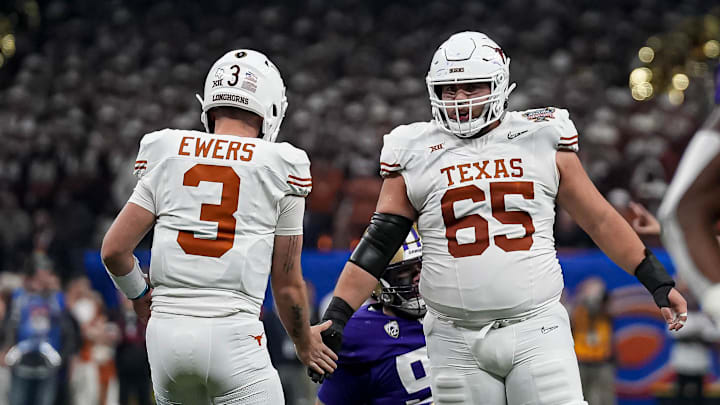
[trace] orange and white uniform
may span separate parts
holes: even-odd
[[[158,403],[171,402],[170,396],[163,398],[164,392],[178,392],[187,387],[187,394],[180,396],[192,403],[204,403],[207,396],[217,403],[223,403],[245,393],[259,392],[263,399],[272,402],[283,398],[277,374],[270,363],[263,327],[259,316],[269,276],[275,235],[302,235],[302,210],[304,199],[311,191],[310,164],[305,152],[286,143],[271,143],[261,139],[166,129],[148,134],[142,139],[135,167],[138,183],[129,201],[146,209],[156,216],[150,268],[150,280],[154,287],[152,295],[152,313],[147,333],[148,351]],[[282,216],[288,211],[299,210],[291,222]],[[269,383],[269,389],[247,388]],[[189,398],[207,389],[203,397]],[[184,376],[193,376],[194,380],[183,380]]]
[[[559,186],[559,174],[556,164],[556,153],[561,150],[578,151],[578,133],[566,110],[549,107],[521,112],[507,112],[498,126],[480,137],[463,139],[441,129],[435,121],[400,126],[385,136],[380,165],[383,177],[396,172],[403,176],[409,200],[419,215],[417,225],[423,241],[423,270],[421,274],[420,291],[428,307],[425,330],[433,374],[433,395],[442,404],[444,395],[465,395],[468,404],[483,397],[489,403],[575,404],[583,401],[567,313],[559,302],[564,283],[554,244],[555,201]],[[537,389],[520,389],[532,383]]]
[[[302,234],[302,226],[292,229],[277,229],[282,200],[287,195],[307,196],[311,190],[310,164],[305,152],[286,143],[271,143],[254,138],[167,129],[146,135],[142,140],[135,168],[139,181],[130,200],[155,214],[157,218],[154,232],[150,278],[154,286],[152,312],[208,317],[220,317],[244,311],[258,318],[267,284],[275,235]]]
[[[555,153],[560,148],[578,151],[577,132],[565,109],[546,108],[524,112],[508,112],[499,126],[487,134],[475,139],[460,139],[438,129],[434,122],[413,124],[399,127],[386,136],[381,156],[381,174],[400,173],[404,178],[409,199],[419,214],[418,229],[423,239],[423,270],[420,285],[421,294],[432,309],[451,319],[479,324],[502,318],[528,316],[559,300],[563,285],[561,269],[556,256],[553,232],[559,177],[555,162]]]

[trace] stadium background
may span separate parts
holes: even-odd
[[[348,252],[361,234],[374,207],[381,181],[377,173],[382,136],[396,125],[430,118],[424,78],[433,51],[450,33],[466,29],[483,31],[497,41],[511,57],[511,80],[519,84],[510,101],[510,110],[549,106],[568,108],[580,134],[580,158],[601,192],[630,220],[629,201],[635,199],[655,211],[687,142],[712,107],[714,74],[720,52],[720,5],[717,1],[611,0],[602,2],[561,0],[457,1],[409,1],[309,0],[289,2],[211,0],[201,1],[37,1],[6,0],[0,3],[0,278],[4,304],[8,304],[13,288],[21,284],[29,257],[49,257],[66,294],[89,274],[94,289],[105,294],[102,309],[110,323],[117,304],[99,267],[97,251],[103,234],[133,188],[132,166],[141,135],[162,128],[201,129],[196,98],[211,63],[229,49],[247,47],[263,51],[279,66],[288,88],[289,108],[279,138],[307,150],[312,162],[313,188],[306,211],[304,269],[316,290],[316,303],[330,289]],[[558,211],[556,237],[565,271],[569,303],[578,283],[588,275],[599,274],[613,292],[617,377],[615,388],[623,404],[653,403],[651,397],[675,378],[667,363],[671,343],[638,285],[593,250],[593,243],[563,211]],[[139,248],[147,250],[151,242],[148,236]],[[645,242],[659,248],[657,239]]]

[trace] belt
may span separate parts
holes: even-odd
[[[491,328],[493,329],[497,329],[502,328],[518,323],[522,322],[528,319],[527,317],[523,317],[521,318],[503,319],[497,320],[493,322]]]

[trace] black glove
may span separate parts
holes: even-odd
[[[344,325],[340,325],[334,321],[332,325],[321,333],[323,343],[335,353],[339,353],[342,343]],[[314,383],[322,383],[325,378],[330,378],[332,375],[328,373],[320,374],[308,366],[308,375]]]
[[[322,321],[332,320],[332,324],[329,328],[320,333],[324,344],[338,355],[342,345],[343,330],[347,322],[355,311],[346,301],[339,297],[334,296],[323,316]],[[322,383],[324,379],[330,377],[330,373],[320,374],[308,367],[308,376],[316,383]]]

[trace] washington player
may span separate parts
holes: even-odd
[[[405,241],[393,257],[372,294],[378,303],[361,307],[348,322],[344,330],[342,348],[338,354],[338,367],[331,378],[324,381],[318,393],[318,405],[361,405],[428,404],[432,402],[430,389],[429,362],[420,318],[426,314],[426,307],[417,289],[422,265],[422,244],[416,231],[412,228]]]
[[[272,288],[282,322],[292,338],[300,361],[319,372],[334,370],[336,356],[321,341],[320,333],[329,323],[310,328],[307,298],[300,265],[304,200],[312,188],[307,154],[287,143],[274,143],[287,106],[284,83],[275,65],[259,52],[245,49],[228,52],[213,64],[205,83],[201,119],[208,133],[166,129],[143,136],[134,170],[139,180],[133,193],[104,238],[101,255],[114,284],[132,301],[140,319],[149,320],[146,339],[155,395],[159,404],[216,404],[285,403],[278,375],[271,365],[259,316],[269,273],[272,273]],[[132,249],[155,224],[150,269],[151,287],[146,283]]]
[[[385,137],[380,166],[384,180],[376,211],[366,232],[342,272],[324,319],[334,323],[322,336],[328,347],[337,348],[342,340],[342,326],[366,298],[415,219],[423,242],[423,268],[419,289],[429,309],[423,324],[430,362],[433,397],[436,403],[529,404],[584,404],[567,313],[558,301],[564,284],[554,245],[553,228],[556,201],[568,212],[610,258],[628,273],[636,275],[652,294],[671,330],[679,329],[686,318],[686,302],[676,290],[670,276],[623,219],[592,185],[577,156],[578,136],[566,110],[551,107],[523,112],[506,112],[507,99],[514,86],[509,83],[509,59],[496,43],[480,32],[464,32],[453,35],[435,52],[426,81],[434,120],[398,127]]]
[[[720,117],[720,106],[716,106],[704,125],[695,135],[686,149],[659,211],[659,216],[663,226],[662,238],[665,246],[671,254],[676,266],[700,300],[704,311],[720,323],[720,246],[716,237],[717,231],[716,225],[720,215]],[[720,69],[717,70],[715,102],[720,105]]]

